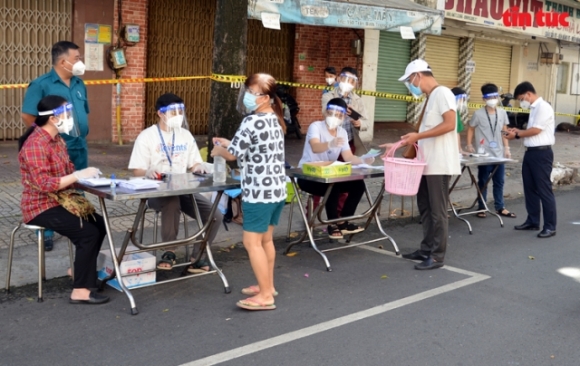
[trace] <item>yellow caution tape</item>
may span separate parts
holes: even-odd
[[[195,76],[173,77],[141,78],[112,79],[96,80],[84,80],[85,85],[101,85],[112,84],[160,82],[193,80],[198,79],[210,79],[218,82],[239,83],[244,83],[247,77],[242,75],[228,75],[212,73],[210,76]],[[418,99],[408,95],[395,94],[377,91],[370,91],[358,89],[354,92],[360,95],[406,102],[419,103],[423,101],[423,97]],[[331,91],[334,87],[314,84],[299,83],[283,81],[277,81],[277,84],[299,88],[325,90]],[[26,88],[29,84],[5,84],[0,86],[0,89],[11,89]],[[508,107],[502,107],[505,111],[520,113],[531,113],[527,109]],[[477,109],[485,107],[485,104],[477,103],[468,103],[468,108]],[[555,115],[576,118],[580,117],[580,115],[555,112]]]

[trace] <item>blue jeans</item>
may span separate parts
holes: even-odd
[[[481,191],[483,198],[487,203],[487,189],[484,190],[483,187],[488,179],[493,170],[497,167],[497,169],[490,180],[493,184],[493,188],[494,206],[496,211],[500,210],[504,208],[503,191],[505,175],[505,165],[501,164],[495,165],[486,165],[478,167],[478,185]],[[484,205],[480,198],[479,201],[479,209],[484,209]]]

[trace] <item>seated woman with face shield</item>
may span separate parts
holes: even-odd
[[[325,121],[314,122],[309,126],[302,157],[299,163],[299,167],[308,162],[325,161],[336,161],[341,155],[345,162],[355,164],[372,164],[375,158],[362,159],[353,154],[348,143],[347,133],[342,126],[347,114],[347,104],[342,98],[334,98],[327,103],[325,114]],[[346,192],[348,195],[340,216],[345,217],[353,216],[365,190],[365,183],[361,180],[342,182],[334,184],[325,206],[327,218],[331,220],[339,217],[337,209],[340,194]],[[342,239],[344,235],[357,233],[363,231],[363,228],[345,221],[328,226],[328,234],[330,239]],[[303,191],[318,196],[324,196],[328,184],[299,179],[298,184]]]
[[[157,113],[158,123],[141,132],[135,141],[128,168],[133,171],[135,176],[144,176],[151,179],[161,179],[164,175],[181,174],[188,172],[204,173],[212,168],[203,161],[193,135],[189,131],[185,115],[185,106],[183,100],[177,95],[170,93],[162,94],[157,100],[155,106]],[[180,217],[182,212],[195,219],[195,210],[193,201],[190,195],[181,195],[177,196],[152,198],[148,200],[148,206],[160,213],[162,225],[161,236],[164,242],[176,240],[179,230]],[[199,193],[194,195],[203,224],[209,220],[216,219],[208,238],[208,245],[211,245],[224,218],[218,209],[210,218],[212,203]],[[196,243],[194,248],[191,259],[200,258],[186,270],[190,273],[204,273],[210,270],[209,262],[202,256],[200,259],[201,243]],[[170,271],[176,262],[176,256],[173,250],[167,250],[163,254],[156,269]]]
[[[76,247],[73,289],[69,302],[75,304],[100,304],[108,301],[109,297],[90,290],[97,287],[97,259],[106,231],[103,218],[95,213],[78,216],[68,211],[58,201],[74,183],[80,180],[98,177],[100,172],[97,168],[91,167],[76,171],[67,151],[67,147],[60,134],[79,135],[72,116],[72,105],[60,96],[50,95],[40,100],[37,106],[38,114],[34,123],[18,141],[20,170],[23,187],[21,206],[24,223],[52,229],[63,236],[68,237]],[[85,206],[92,206],[87,202]]]

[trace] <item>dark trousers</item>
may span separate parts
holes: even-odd
[[[484,200],[487,202],[487,189],[482,189],[488,179],[491,179],[493,186],[494,207],[497,212],[504,208],[503,192],[505,173],[505,165],[501,164],[496,165],[486,165],[478,167],[478,185],[481,191]],[[478,207],[480,210],[484,208],[483,201],[478,198],[479,205]],[[490,175],[497,166],[497,169],[491,178]]]
[[[443,260],[445,256],[448,236],[448,217],[447,213],[449,197],[449,186],[450,176],[446,175],[425,175],[421,177],[419,189],[417,196],[417,202],[421,218],[423,229],[423,239],[420,245],[420,252],[424,255],[431,255],[439,260]]]
[[[550,148],[546,150],[529,150],[525,152],[522,168],[522,174],[524,191],[526,208],[528,215],[525,223],[539,227],[540,221],[540,213],[543,209],[543,214],[544,224],[543,229],[556,230],[556,224],[557,218],[555,198],[553,192],[550,178],[553,162],[553,152]]]
[[[365,184],[363,180],[358,180],[356,181],[352,181],[335,183],[331,191],[325,206],[327,217],[329,219],[335,219],[339,217],[337,207],[341,193],[349,193],[344,203],[341,214],[342,217],[352,216],[355,212],[359,202],[365,191]],[[306,180],[298,179],[298,184],[301,190],[302,190],[316,196],[324,196],[328,187],[327,183],[314,182]]]
[[[193,202],[190,195],[181,195],[177,196],[153,198],[148,200],[148,205],[156,211],[161,212],[161,224],[162,222],[161,237],[164,242],[176,240],[179,231],[179,227],[181,212],[185,213],[192,218],[196,218]],[[213,203],[200,194],[194,194],[196,200],[203,226],[210,218],[210,214]],[[208,245],[212,244],[220,228],[223,218],[223,216],[217,208],[212,219],[216,219],[208,238]],[[201,248],[201,243],[196,243],[191,258],[198,258]]]
[[[74,266],[74,288],[93,288],[97,287],[97,259],[106,231],[104,221],[102,217],[95,213],[94,218],[89,216],[88,220],[83,220],[81,228],[80,218],[72,214],[60,205],[43,212],[30,221],[28,224],[51,228],[56,232],[70,239],[76,248]]]

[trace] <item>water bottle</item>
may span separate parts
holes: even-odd
[[[227,174],[226,162],[224,158],[220,156],[215,156],[214,158],[214,162],[213,181],[215,182],[222,183],[226,181],[226,172]]]
[[[116,194],[116,189],[115,174],[111,174],[110,182],[110,186],[111,192],[112,194]]]

